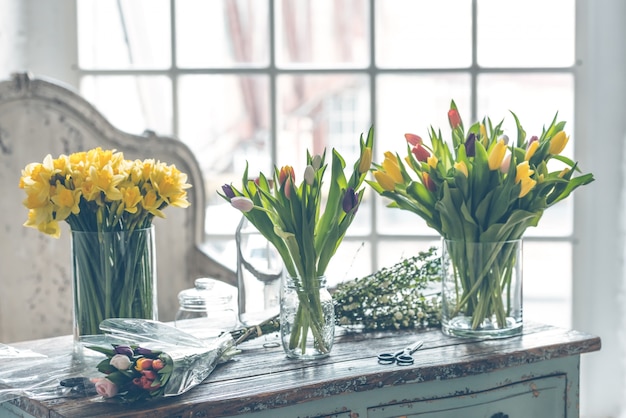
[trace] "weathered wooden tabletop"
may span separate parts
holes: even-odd
[[[550,359],[578,355],[600,349],[600,338],[583,333],[534,323],[527,323],[522,336],[499,340],[472,340],[452,338],[444,335],[438,330],[365,333],[344,332],[337,336],[331,355],[324,360],[304,362],[286,359],[282,347],[265,348],[264,344],[279,341],[275,333],[240,345],[243,352],[232,361],[218,366],[204,383],[181,396],[134,404],[122,404],[112,401],[95,401],[93,397],[76,399],[60,398],[43,401],[37,401],[22,397],[10,402],[34,416],[59,417],[189,417],[226,416],[293,405],[345,393],[360,392],[410,383],[459,378]],[[379,365],[376,356],[380,352],[400,349],[419,339],[425,341],[423,346],[415,355],[415,364],[410,366]],[[50,356],[71,352],[72,338],[68,336],[14,345],[19,348],[27,347]]]

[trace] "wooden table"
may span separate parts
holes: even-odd
[[[438,330],[415,332],[344,333],[336,338],[331,357],[315,362],[289,360],[283,355],[282,347],[264,348],[263,343],[278,341],[276,334],[241,344],[242,353],[234,360],[218,366],[204,383],[181,396],[137,404],[124,405],[109,401],[98,401],[96,397],[76,399],[60,398],[43,401],[37,401],[22,397],[0,405],[0,417],[28,416],[43,417],[222,417],[243,415],[258,418],[281,417],[338,417],[342,418],[415,416],[432,418],[461,417],[511,418],[518,417],[578,417],[579,396],[579,362],[580,354],[600,350],[600,338],[583,333],[534,323],[525,324],[523,336],[491,341],[459,339],[445,336]],[[416,363],[410,366],[380,365],[375,357],[379,352],[402,348],[418,339],[425,341],[422,349],[415,353]],[[71,352],[72,342],[70,336],[14,345],[19,348],[29,347],[51,356]]]

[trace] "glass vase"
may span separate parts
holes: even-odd
[[[522,306],[522,240],[516,240],[497,242],[470,242],[459,240],[443,240],[442,247],[442,330],[444,334],[460,337],[503,338],[521,334],[523,325]]]
[[[237,260],[238,312],[240,322],[246,326],[257,325],[279,313],[279,305],[281,282],[284,264],[277,249],[243,216],[241,221],[236,230]]]
[[[157,319],[157,304],[155,238],[154,226],[133,231],[101,232],[92,232],[72,231],[71,242],[73,269],[73,308],[74,312],[73,325],[75,343],[80,342],[81,337],[103,333],[99,329],[100,321],[110,318],[122,318]]]
[[[335,320],[333,300],[326,286],[326,276],[307,278],[292,277],[285,275],[281,291],[280,306],[280,331],[283,348],[288,358],[306,360],[312,360],[327,357],[330,353],[334,342]]]

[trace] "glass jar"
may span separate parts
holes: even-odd
[[[243,216],[236,230],[237,258],[238,307],[239,321],[246,326],[256,325],[278,314],[280,302],[280,287],[283,270],[283,263],[277,249]]]
[[[195,280],[195,287],[181,291],[178,295],[179,303],[179,309],[175,318],[175,326],[201,339],[215,338],[224,332],[234,330],[238,325],[237,318],[234,307],[233,297],[234,289],[226,284],[210,278],[200,278]]]
[[[286,275],[281,293],[280,310],[280,331],[283,348],[288,358],[306,360],[323,358],[329,355],[333,345],[335,328],[335,319],[333,299],[326,286],[326,276],[304,278],[296,277],[290,277]]]

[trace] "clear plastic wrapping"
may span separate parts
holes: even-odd
[[[177,396],[200,384],[220,362],[226,361],[237,353],[231,335],[226,333],[214,340],[201,340],[174,327],[155,321],[139,319],[107,319],[99,326],[105,334],[81,337],[81,345],[92,348],[82,356],[74,353],[53,357],[45,357],[34,352],[24,351],[20,357],[18,351],[11,351],[12,358],[4,357],[0,364],[0,403],[20,396],[27,396],[34,399],[49,399],[59,397],[100,395],[130,401],[163,396]],[[139,381],[150,381],[152,386],[138,385]],[[118,358],[111,363],[112,357],[119,354]],[[153,367],[146,367],[158,360]],[[154,377],[151,381],[143,376]],[[106,370],[106,375],[98,371]],[[115,391],[109,390],[113,384]],[[162,367],[156,368],[157,362]],[[103,353],[106,357],[96,354]]]

